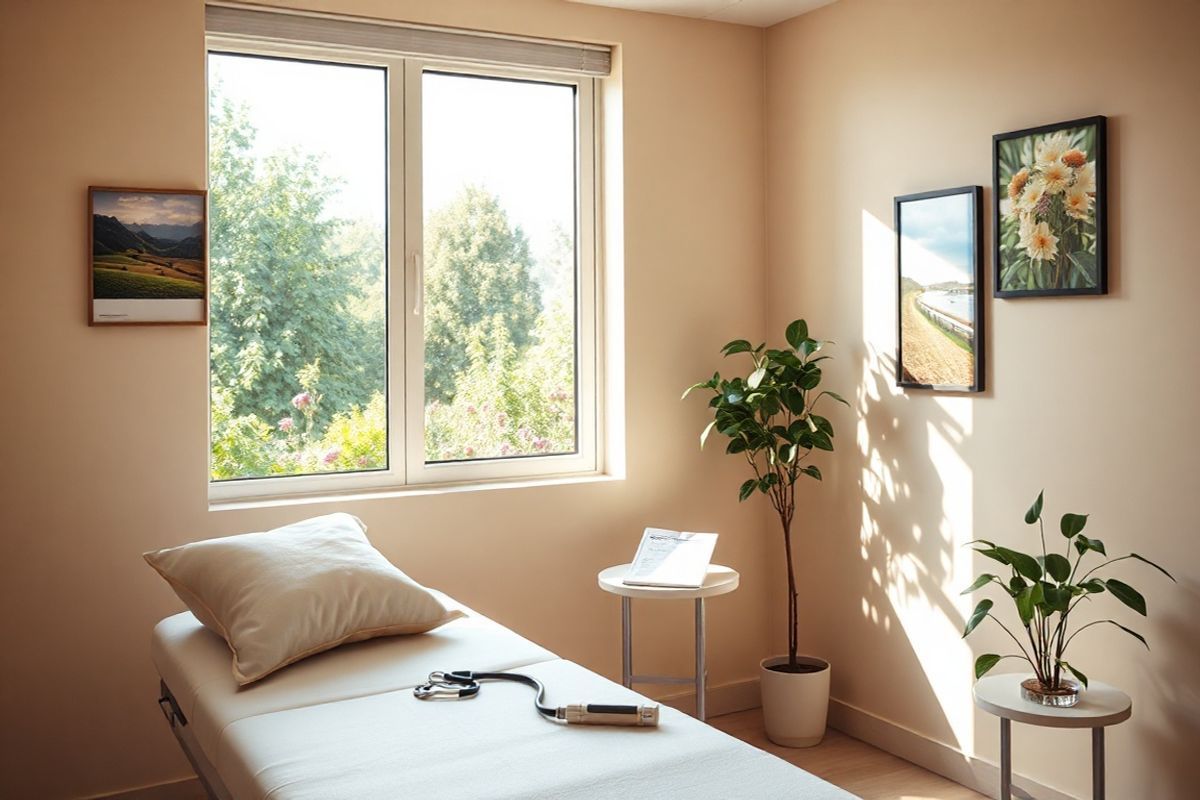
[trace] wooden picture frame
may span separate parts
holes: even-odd
[[[1078,295],[1103,295],[1107,293],[1107,117],[1095,116],[994,135],[993,142],[994,229],[994,296],[1002,298]]]
[[[207,325],[208,297],[207,197],[205,190],[179,189],[155,189],[88,186],[88,247],[87,270],[88,325]]]
[[[959,392],[982,392],[984,387],[984,312],[982,301],[984,273],[982,235],[983,206],[981,186],[966,186],[894,197],[894,223],[897,246],[897,331],[896,382],[901,388]]]

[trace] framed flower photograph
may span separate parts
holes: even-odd
[[[1103,294],[1107,293],[1107,263],[1106,116],[1096,116],[993,136],[993,167],[995,202],[995,295],[1001,297]]]
[[[968,186],[895,197],[895,225],[897,239],[898,307],[897,386],[946,391],[974,392],[983,391],[983,311],[981,296],[983,275],[982,222],[983,207],[981,186]]]
[[[88,325],[205,325],[207,310],[206,194],[203,190],[134,189],[89,186],[88,299]]]

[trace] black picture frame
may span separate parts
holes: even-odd
[[[979,393],[984,390],[984,348],[985,325],[983,301],[984,264],[982,230],[983,214],[983,186],[959,187],[898,196],[894,198],[894,227],[896,240],[897,290],[897,317],[896,385],[906,389],[923,389],[947,392]],[[904,208],[908,204],[966,194],[970,199],[966,219],[969,263],[965,264],[971,278],[971,297],[969,301],[972,314],[968,335],[964,333],[967,321],[923,306],[924,312],[918,310],[916,297],[908,297],[914,290],[906,291],[906,286],[918,285],[923,293],[926,287],[905,274],[904,257]],[[953,340],[967,339],[972,360],[968,367],[970,383],[939,383],[921,379],[908,371],[904,355],[906,303],[909,304],[910,323],[919,317],[930,326],[930,332],[944,331],[952,347],[962,347]],[[962,293],[954,288],[950,293]]]
[[[998,298],[1008,298],[1089,295],[1104,295],[1108,293],[1108,249],[1107,116],[1097,115],[993,135],[993,295]],[[1094,126],[1095,130],[1093,155],[1095,191],[1092,195],[1094,206],[1094,280],[1092,285],[1078,286],[1059,285],[1040,288],[1004,288],[1013,284],[1009,280],[1006,284],[1005,269],[1013,264],[1004,257],[1006,237],[1011,239],[1012,233],[1007,231],[1002,206],[1007,202],[1014,202],[1009,193],[1009,180],[1002,169],[1001,149],[1003,144],[1011,141],[1087,129]],[[1076,262],[1072,266],[1073,256],[1064,253],[1068,265],[1082,272],[1085,268]]]

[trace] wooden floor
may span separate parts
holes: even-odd
[[[794,749],[775,745],[767,739],[763,730],[761,708],[709,719],[713,726],[748,743],[773,754],[866,800],[986,800],[985,796],[831,728],[820,745],[812,748]]]

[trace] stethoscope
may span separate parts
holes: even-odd
[[[555,708],[544,704],[545,687],[538,679],[524,674],[508,672],[481,672],[461,670],[431,672],[426,683],[414,687],[413,694],[419,700],[461,700],[476,697],[481,690],[481,681],[506,681],[524,684],[536,690],[535,707],[542,716],[554,721],[569,724],[652,727],[657,727],[660,707],[656,704],[632,705],[572,704]]]

